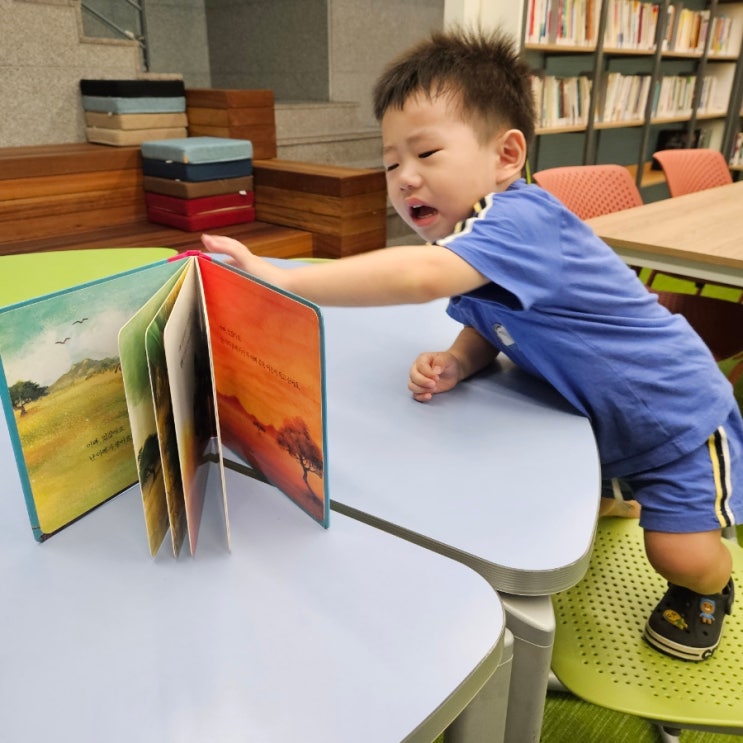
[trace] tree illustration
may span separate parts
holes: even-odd
[[[160,465],[160,450],[157,435],[151,433],[145,441],[140,450],[137,458],[140,477],[143,482],[155,475]]]
[[[10,387],[9,392],[13,408],[19,410],[21,415],[25,415],[27,413],[25,405],[42,397],[48,394],[48,387],[43,387],[32,381],[19,381]]]
[[[308,480],[308,474],[313,473],[319,477],[323,476],[323,460],[321,451],[311,438],[305,423],[300,417],[285,421],[278,433],[277,438],[278,444],[290,454],[293,458],[297,459],[303,470],[303,479],[310,493],[314,494]]]

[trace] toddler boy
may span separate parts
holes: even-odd
[[[390,200],[403,219],[428,244],[389,248],[337,261],[286,270],[253,255],[245,246],[229,238],[203,235],[206,250],[223,253],[249,273],[319,304],[353,306],[414,303],[449,297],[448,313],[464,326],[448,350],[424,352],[412,364],[408,385],[416,401],[425,402],[457,385],[504,353],[525,371],[549,383],[592,422],[606,483],[630,492],[640,504],[648,561],[668,582],[668,590],[646,623],[645,637],[656,649],[684,659],[703,660],[718,647],[724,618],[733,605],[732,556],[722,542],[721,529],[743,520],[743,423],[730,386],[703,343],[681,316],[670,314],[605,243],[549,193],[522,180],[528,145],[535,132],[535,117],[528,67],[506,35],[458,31],[434,33],[386,68],[374,90],[374,108],[381,125],[384,164]]]

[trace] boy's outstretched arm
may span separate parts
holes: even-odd
[[[498,350],[472,327],[465,326],[447,351],[422,353],[417,357],[410,370],[408,387],[417,401],[427,402],[436,394],[450,390],[460,381],[479,371],[492,362],[498,354]]]
[[[485,277],[448,249],[437,246],[424,245],[387,248],[324,263],[304,265],[285,269],[251,253],[245,245],[231,238],[220,236],[202,235],[202,243],[207,251],[226,254],[234,264],[260,279],[319,304],[342,306],[367,306],[420,303],[464,293],[489,283]]]

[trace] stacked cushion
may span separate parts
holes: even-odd
[[[98,80],[82,79],[80,83],[86,128],[86,137],[89,142],[119,146],[140,145],[143,141],[185,137],[187,133],[187,121],[185,95],[185,88],[182,80],[135,79],[131,80]]]
[[[150,221],[189,231],[200,231],[216,227],[253,221],[255,217],[252,170],[253,148],[249,140],[205,136],[169,139],[143,142],[141,146],[144,190],[148,216]]]

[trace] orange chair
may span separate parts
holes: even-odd
[[[657,151],[653,156],[660,164],[666,180],[670,196],[674,197],[732,183],[732,177],[727,163],[723,155],[717,150],[700,148],[674,149]]]
[[[625,167],[615,164],[564,166],[547,169],[534,173],[533,178],[537,184],[554,195],[569,209],[583,220],[641,205],[643,202],[639,191],[631,175]]]

